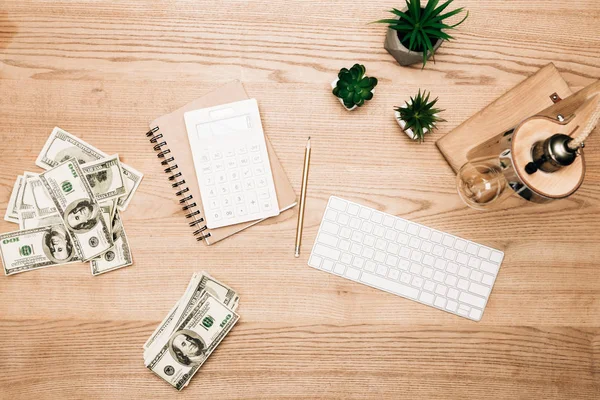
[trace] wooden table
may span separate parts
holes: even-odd
[[[4,213],[15,177],[25,170],[38,171],[33,161],[56,124],[146,174],[123,219],[135,259],[134,266],[93,278],[88,265],[78,264],[49,268],[0,279],[0,399],[43,399],[253,398],[596,399],[600,397],[600,131],[586,142],[588,169],[583,187],[570,199],[548,205],[484,213],[466,208],[456,194],[454,176],[433,142],[547,62],[553,62],[575,90],[600,77],[600,4],[596,0],[539,2],[456,0],[457,6],[467,6],[471,15],[426,67],[401,68],[383,48],[385,27],[366,23],[389,16],[385,12],[400,1],[151,1],[59,1],[3,0],[0,12],[0,124],[1,128],[0,213]],[[250,95],[258,99],[265,128],[298,194],[306,136],[313,136],[313,154],[302,258],[293,258],[296,210],[278,224],[264,223],[210,248],[194,240],[145,135],[149,121],[233,79],[241,79]],[[482,321],[477,323],[314,270],[306,264],[327,199],[333,193],[506,251],[506,257]],[[204,269],[241,292],[241,320],[181,395],[144,368],[141,345],[180,296],[193,272]],[[421,88],[438,97],[446,122],[421,145],[408,141],[393,120],[393,109]],[[380,82],[372,102],[348,114],[330,92],[329,84],[340,68],[361,62]],[[0,221],[0,232],[15,230],[15,225]]]

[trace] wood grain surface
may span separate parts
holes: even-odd
[[[455,0],[470,10],[470,17],[453,34],[457,40],[444,44],[425,69],[400,67],[383,48],[386,27],[367,23],[388,16],[386,10],[402,5],[397,1],[204,0],[106,1],[57,1],[3,0],[0,5],[0,214],[4,214],[14,179],[25,170],[37,171],[34,160],[54,126],[60,126],[146,174],[138,192],[122,217],[134,255],[134,266],[93,278],[88,264],[61,266],[0,278],[0,399],[11,399],[327,398],[422,399],[596,399],[600,398],[600,133],[594,133],[586,143],[587,173],[582,187],[567,200],[505,211],[477,212],[462,204],[456,192],[453,172],[434,145],[436,140],[542,66],[552,61],[574,91],[600,78],[600,3],[596,0],[566,1]],[[302,257],[293,258],[296,210],[279,224],[264,223],[209,248],[194,240],[145,134],[148,122],[233,79],[240,79],[259,103],[264,127],[294,186],[299,194],[304,143],[311,134],[313,147]],[[476,323],[312,269],[306,263],[327,200],[332,193],[506,251],[506,256],[481,323]],[[181,394],[144,369],[141,345],[180,296],[193,272],[205,269],[241,293],[240,322]],[[430,90],[439,100],[446,122],[421,145],[409,141],[394,122],[393,109],[420,89]],[[380,79],[375,96],[364,108],[348,113],[334,97],[328,85],[340,68],[364,62],[368,73]],[[0,232],[16,230],[14,225],[0,220]]]

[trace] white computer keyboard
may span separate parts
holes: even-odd
[[[279,208],[263,130],[257,103],[255,98],[223,105],[187,112],[184,116],[198,180],[208,228],[212,229],[244,222],[271,217],[279,214]]]
[[[504,256],[503,252],[394,216],[333,196],[329,200],[308,264],[312,267],[416,301],[478,322],[481,318]]]

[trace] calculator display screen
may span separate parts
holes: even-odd
[[[223,119],[199,124],[195,125],[198,133],[198,137],[214,136],[218,136],[230,134],[246,133],[252,129],[251,118],[249,114],[245,114]]]

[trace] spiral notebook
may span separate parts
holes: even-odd
[[[260,222],[264,219],[236,224],[213,229],[208,229],[205,222],[203,207],[191,150],[188,139],[183,113],[194,110],[244,100],[249,98],[241,82],[233,81],[205,95],[170,113],[156,119],[149,124],[150,129],[146,134],[152,144],[174,190],[176,198],[181,206],[197,240],[202,240],[209,245],[213,244]],[[266,144],[280,211],[279,216],[270,218],[274,222],[284,218],[283,212],[294,207],[297,203],[296,194],[266,134],[265,136]]]

